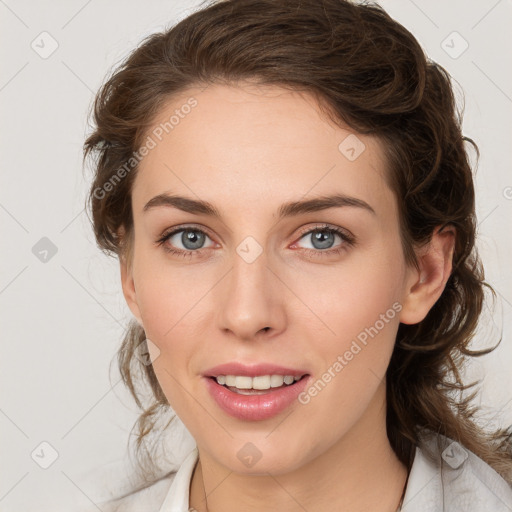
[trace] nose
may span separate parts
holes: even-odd
[[[235,253],[232,267],[217,290],[216,304],[218,309],[217,318],[218,325],[224,334],[229,334],[235,339],[250,341],[259,338],[267,338],[283,331],[286,323],[286,315],[284,305],[286,288],[276,276],[277,272],[269,267],[267,254],[264,252],[257,257],[255,261],[249,262]]]

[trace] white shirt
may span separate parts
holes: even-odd
[[[512,512],[512,487],[503,478],[481,459],[458,443],[442,436],[438,436],[442,447],[438,448],[434,438],[426,444],[433,450],[434,460],[430,459],[426,451],[420,447],[416,448],[414,461],[410,472],[402,508],[402,512]],[[177,471],[142,490],[115,501],[104,502],[97,504],[103,512],[189,512],[189,493],[192,474],[198,459],[198,451],[196,446],[187,456]]]

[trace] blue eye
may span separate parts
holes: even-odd
[[[205,232],[197,228],[190,227],[186,228],[181,227],[175,229],[170,232],[163,235],[157,242],[157,243],[162,245],[169,241],[173,247],[180,243],[182,244],[183,248],[173,249],[164,244],[165,250],[172,253],[196,252],[202,248],[206,238],[210,238]]]
[[[312,248],[321,250],[330,249],[334,243],[336,236],[340,237],[340,235],[333,230],[329,229],[322,229],[309,232],[300,239],[309,239],[313,247]]]
[[[299,240],[305,239],[310,241],[311,247],[304,248],[309,252],[317,253],[319,255],[330,254],[328,255],[336,254],[347,248],[347,247],[355,245],[355,238],[340,228],[324,225],[320,225],[305,232]],[[333,247],[337,236],[342,242],[334,248]],[[293,246],[297,246],[296,242]]]
[[[157,246],[162,246],[166,252],[183,257],[190,257],[201,254],[202,250],[213,247],[215,244],[204,230],[191,226],[179,226],[163,234],[156,242]],[[341,228],[325,225],[318,225],[313,228],[303,232],[299,240],[305,239],[309,238],[312,247],[301,248],[307,253],[313,256],[337,255],[349,247],[355,245],[355,240],[353,236]],[[337,236],[342,241],[338,245],[333,247]],[[210,240],[211,244],[207,246],[204,245],[206,240]],[[299,247],[296,241],[291,247]],[[181,243],[182,248],[178,247]]]

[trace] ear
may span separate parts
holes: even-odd
[[[456,231],[454,226],[448,225],[435,228],[430,243],[416,251],[419,265],[419,271],[413,267],[409,267],[405,295],[402,304],[403,305],[400,316],[400,322],[407,324],[416,324],[423,320],[441,295],[452,270],[452,261],[455,244]]]
[[[133,276],[133,248],[129,247],[126,251],[124,249],[119,257],[120,265],[121,283],[124,297],[129,308],[139,324],[143,327],[142,319],[138,305],[134,279]],[[133,241],[124,239],[124,229],[119,229],[119,237],[123,240],[123,244],[131,244]]]

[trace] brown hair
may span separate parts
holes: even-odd
[[[470,449],[508,480],[512,481],[511,430],[501,429],[488,432],[477,425],[474,415],[479,410],[470,403],[477,392],[464,393],[478,382],[464,385],[460,373],[469,357],[486,354],[495,348],[474,352],[469,349],[484,302],[485,288],[495,297],[494,291],[484,280],[484,272],[475,247],[475,197],[471,167],[464,143],[470,143],[478,155],[478,148],[472,140],[462,135],[461,122],[448,72],[427,58],[414,36],[376,4],[355,4],[345,0],[227,0],[211,3],[164,32],[151,35],[116,69],[97,94],[93,113],[95,128],[84,144],[84,159],[91,153],[96,156],[89,202],[95,235],[100,248],[119,257],[127,257],[133,225],[130,194],[137,166],[106,192],[105,186],[140,146],[158,110],[174,96],[193,86],[250,80],[313,93],[320,107],[335,122],[348,125],[357,132],[377,136],[386,152],[389,182],[396,196],[400,214],[402,246],[407,263],[417,266],[413,248],[428,243],[436,226],[454,225],[457,233],[452,272],[442,295],[422,322],[414,325],[400,324],[387,376],[387,434],[399,459],[409,467],[424,429],[445,435]],[[166,428],[156,429],[157,421],[169,413],[169,406],[150,364],[146,365],[136,356],[140,346],[145,346],[145,331],[132,320],[117,355],[121,375],[142,412],[138,420],[137,455],[149,454],[146,436]],[[142,400],[149,384],[150,400]]]

